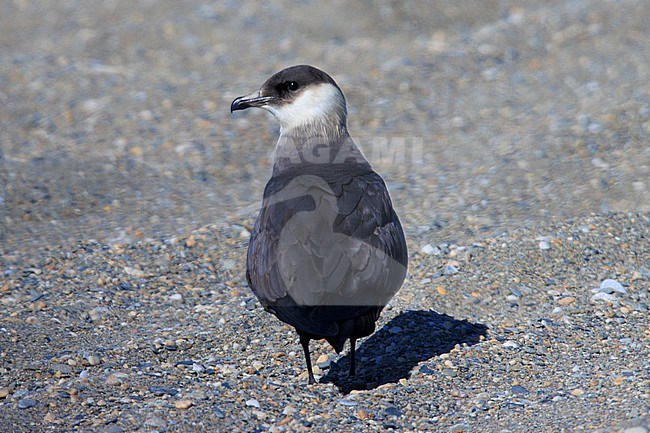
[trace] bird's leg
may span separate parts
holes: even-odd
[[[355,363],[355,353],[356,339],[354,338],[350,338],[350,367],[349,376],[355,376],[356,372]]]
[[[309,350],[309,346],[310,338],[300,334],[300,344],[302,345],[305,356],[308,373],[308,384],[312,384],[316,383],[313,373],[311,359]]]

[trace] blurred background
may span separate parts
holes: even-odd
[[[650,209],[650,8],[644,0],[471,1],[467,0],[323,2],[278,0],[265,2],[146,0],[141,1],[1,0],[0,5],[0,199],[3,251],[49,248],[78,238],[113,243],[179,234],[207,224],[225,224],[237,231],[252,224],[271,170],[271,153],[280,129],[272,117],[261,109],[229,114],[231,99],[257,89],[269,75],[289,65],[308,63],[327,71],[341,86],[348,100],[350,132],[387,182],[409,237],[437,242],[470,240],[484,235],[591,213]]]

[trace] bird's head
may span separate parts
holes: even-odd
[[[272,113],[280,123],[283,134],[290,134],[294,131],[311,132],[322,134],[335,133],[339,135],[347,131],[346,126],[347,111],[344,95],[336,83],[327,73],[308,65],[298,65],[281,70],[269,78],[258,91],[236,98],[231,105],[231,112],[252,107],[260,107]]]

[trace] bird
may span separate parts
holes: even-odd
[[[356,374],[356,341],[372,334],[383,309],[402,285],[407,273],[408,253],[403,229],[384,181],[373,169],[348,132],[346,99],[338,84],[326,72],[309,65],[297,65],[279,71],[266,80],[256,92],[233,99],[230,112],[256,107],[269,111],[280,123],[280,135],[274,150],[272,175],[265,187],[261,207],[250,236],[247,254],[246,275],[248,284],[264,309],[295,328],[304,352],[309,384],[315,383],[309,346],[311,340],[326,340],[338,354],[342,352],[346,341],[350,341],[350,378]]]

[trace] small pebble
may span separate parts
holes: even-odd
[[[558,304],[561,306],[564,306],[572,304],[575,302],[575,298],[568,296],[569,297],[565,297],[558,300]]]
[[[162,417],[154,415],[155,416],[151,416],[144,421],[144,425],[150,427],[158,428],[162,429],[166,427],[167,423]]]
[[[87,359],[90,365],[93,366],[99,365],[101,362],[100,358],[94,355],[91,355],[87,357]]]
[[[283,415],[291,415],[297,412],[297,409],[294,407],[290,405],[289,405],[285,407],[282,412]]]
[[[463,392],[455,389],[451,391],[450,395],[455,398],[466,398],[466,394]]]
[[[36,406],[37,402],[35,399],[29,398],[25,398],[18,403],[18,408],[21,409],[27,409]]]
[[[615,280],[611,279],[604,279],[601,283],[599,288],[601,292],[607,293],[611,293],[618,292],[624,294],[628,292],[621,283]]]
[[[151,386],[148,388],[149,392],[150,392],[157,396],[162,396],[166,394],[168,394],[172,396],[175,396],[179,392],[175,389],[156,386]]]
[[[181,302],[183,301],[183,297],[181,294],[177,293],[170,295],[169,300],[171,302]]]
[[[132,276],[136,278],[142,278],[146,277],[146,273],[140,269],[135,268],[131,267],[124,267],[124,272],[128,275]]]
[[[384,413],[389,416],[401,417],[403,414],[400,410],[393,406],[390,406],[384,409]]]
[[[448,264],[444,266],[442,273],[447,276],[449,275],[453,275],[458,273],[458,268],[453,265],[449,264]]]
[[[208,394],[202,390],[198,389],[197,389],[190,392],[189,397],[190,397],[194,400],[204,400],[208,399]]]
[[[66,364],[57,363],[53,363],[49,366],[52,371],[59,372],[62,374],[70,374],[72,371],[72,367],[66,363]]]
[[[109,374],[105,381],[105,384],[109,386],[114,386],[119,385],[121,384],[121,380],[118,377],[118,376],[112,373],[113,374]]]
[[[186,399],[181,399],[174,402],[174,406],[176,409],[180,409],[182,410],[190,408],[193,404],[194,403],[190,400]]]
[[[617,302],[617,299],[615,295],[607,293],[601,292],[599,292],[595,294],[589,299],[593,302],[606,302],[613,303]]]
[[[363,409],[362,409],[357,412],[358,419],[365,420],[372,417],[371,416],[372,414],[367,411]]]
[[[265,419],[269,416],[264,412],[259,410],[252,410],[251,413],[257,417],[259,419]]]
[[[248,399],[247,401],[246,399],[245,405],[251,407],[260,408],[260,404],[259,403],[256,399]]]
[[[428,255],[438,255],[440,254],[440,250],[438,248],[431,245],[430,244],[426,244],[420,248],[420,252],[423,254]]]
[[[99,320],[110,311],[105,307],[97,307],[92,309],[87,313],[92,321],[97,321]]]
[[[514,385],[516,386],[512,386],[510,390],[513,394],[528,394],[530,391],[522,386],[518,385]]]
[[[443,370],[443,374],[448,377],[452,378],[457,376],[457,372],[454,370],[450,368],[446,368],[444,369]]]

